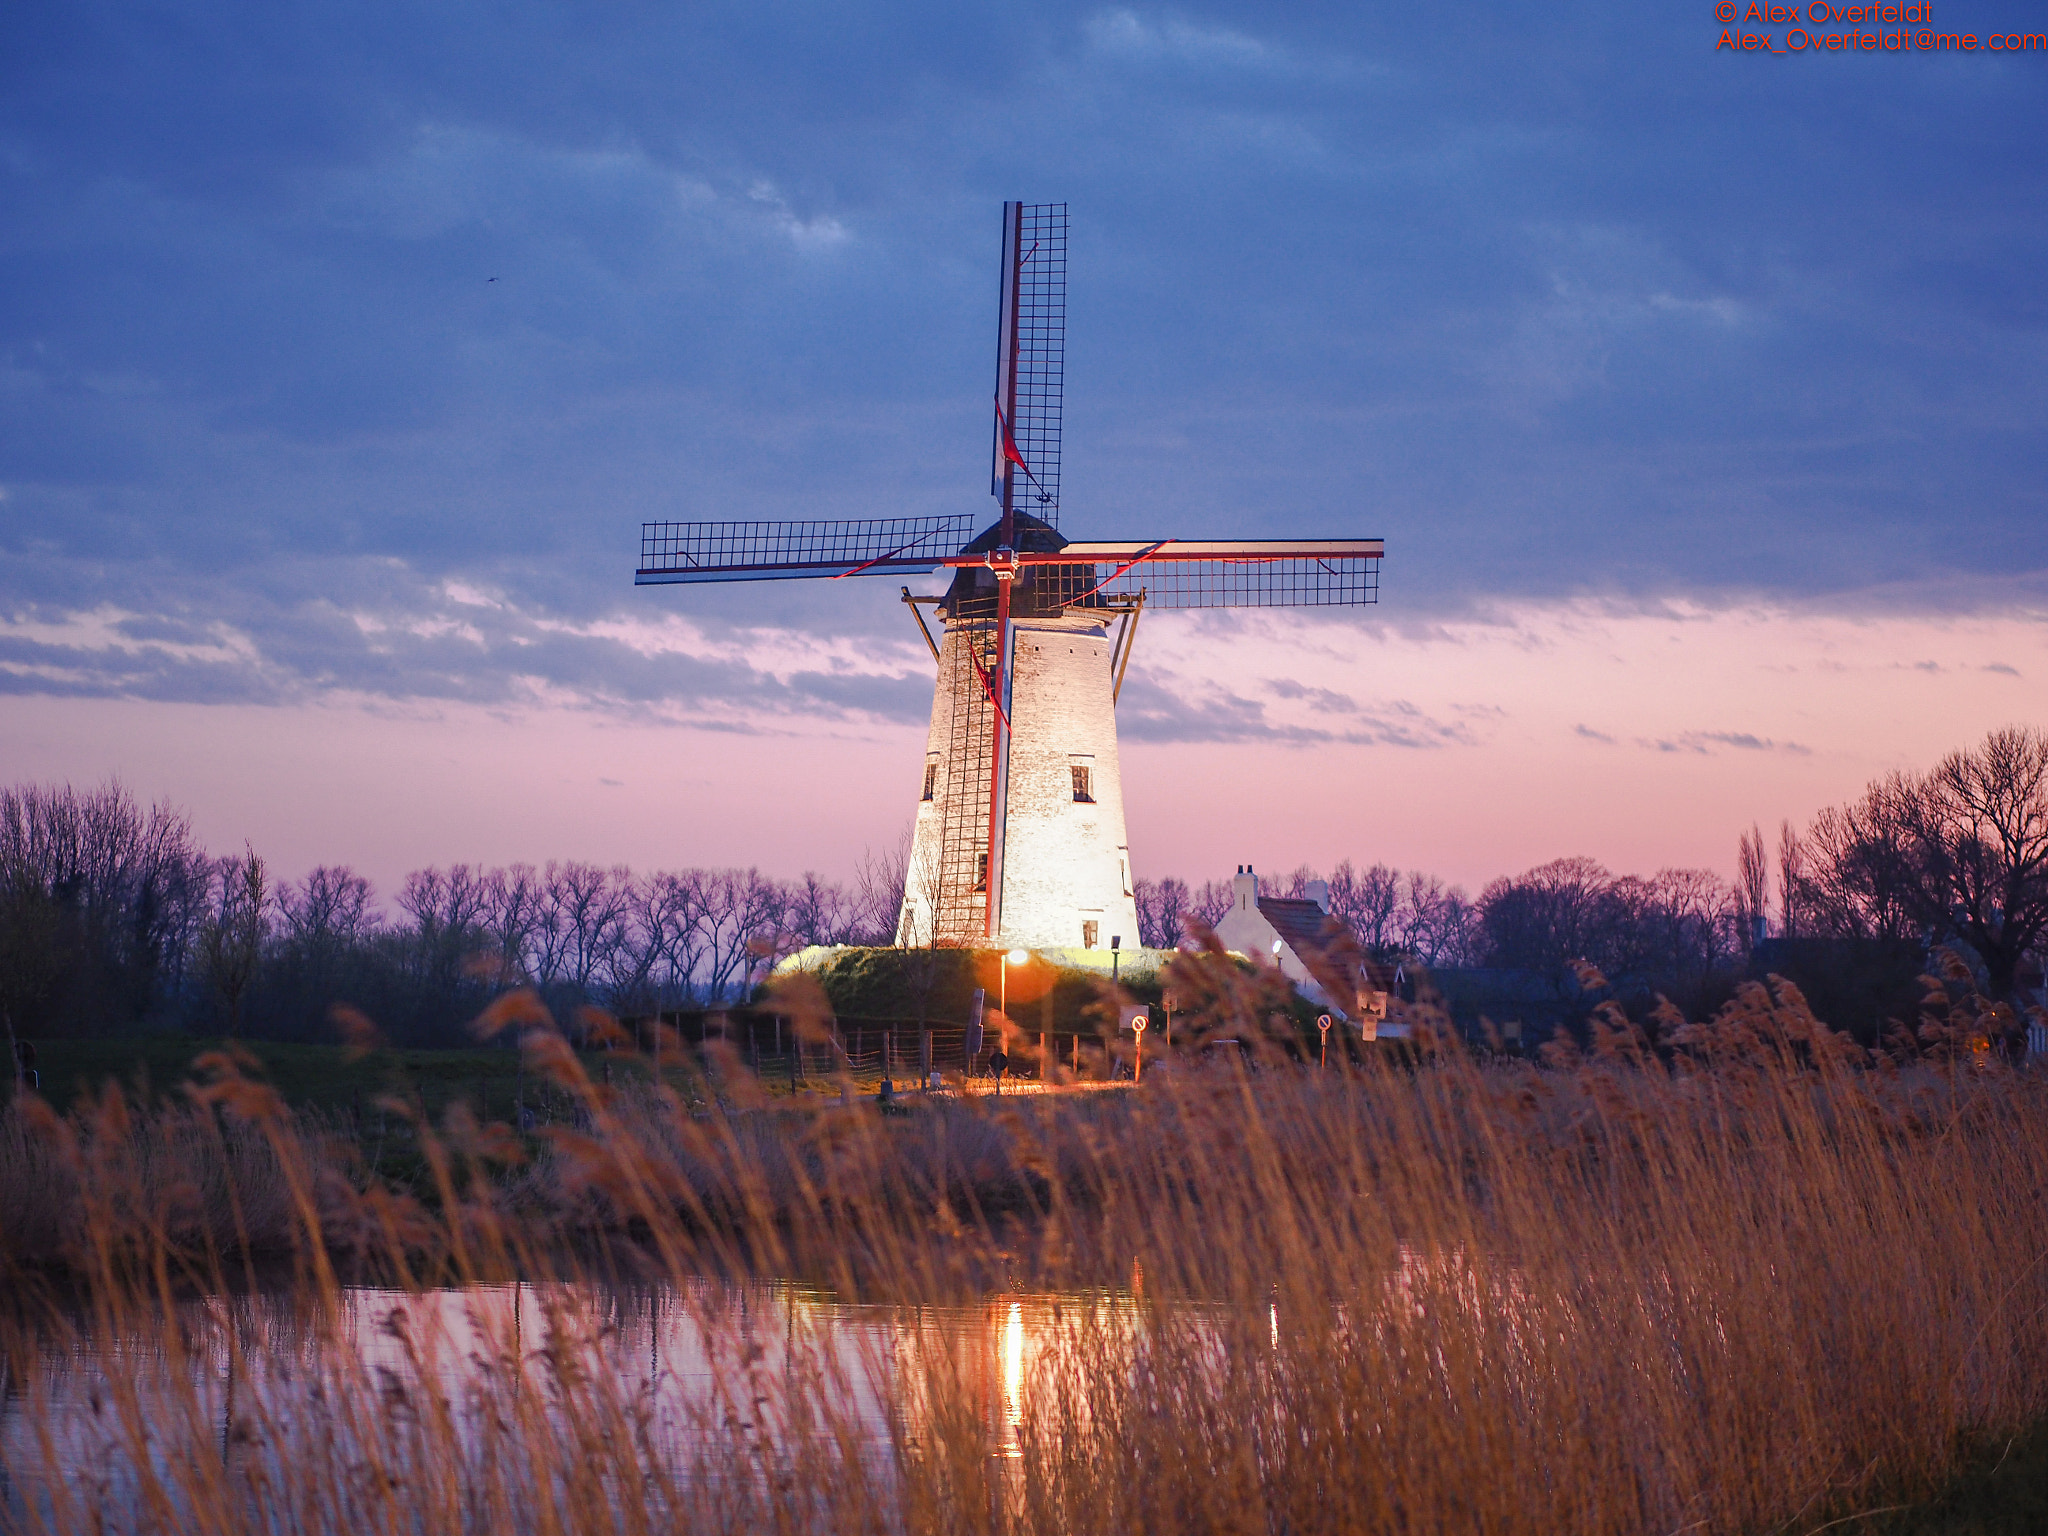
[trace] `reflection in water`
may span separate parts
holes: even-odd
[[[1004,1326],[1002,1354],[1003,1394],[1005,1407],[1004,1432],[1005,1450],[1012,1450],[1016,1447],[1017,1432],[1023,1421],[1024,1366],[1024,1331],[1022,1302],[1011,1302]]]
[[[925,1441],[924,1420],[972,1406],[993,1457],[1020,1457],[1036,1379],[1089,1339],[1095,1347],[1129,1331],[1136,1313],[1127,1295],[1008,1296],[957,1306],[856,1304],[788,1282],[705,1282],[620,1289],[589,1282],[527,1282],[410,1292],[349,1287],[331,1310],[290,1294],[211,1296],[181,1305],[171,1327],[81,1321],[70,1335],[50,1338],[0,1395],[0,1507],[20,1513],[29,1491],[81,1478],[100,1482],[99,1497],[152,1501],[151,1480],[175,1480],[175,1459],[192,1454],[192,1426],[203,1423],[210,1453],[231,1470],[250,1457],[282,1456],[285,1441],[362,1433],[362,1425],[308,1421],[370,1402],[391,1418],[436,1426],[466,1456],[510,1426],[627,1423],[645,1444],[701,1471],[740,1438],[770,1462],[787,1461],[806,1439],[862,1444],[876,1474],[887,1476],[892,1446]]]
[[[1443,1306],[1491,1317],[1514,1347],[1528,1299],[1511,1278],[1487,1277],[1455,1250],[1426,1261],[1404,1251],[1397,1269],[1309,1316],[1277,1290],[1249,1306],[1138,1303],[1139,1270],[1130,1291],[1002,1295],[954,1305],[859,1304],[790,1281],[610,1287],[594,1281],[532,1282],[417,1291],[347,1288],[327,1304],[302,1292],[206,1297],[180,1305],[173,1319],[96,1317],[42,1338],[0,1385],[0,1513],[122,1508],[175,1515],[233,1488],[274,1488],[328,1465],[546,1500],[609,1455],[579,1494],[682,1511],[704,1486],[811,1487],[852,1476],[885,1499],[910,1475],[958,1477],[945,1457],[980,1440],[992,1498],[1016,1498],[1022,1477],[1125,1411],[1139,1378],[1199,1396],[1296,1356],[1325,1363],[1330,1346],[1371,1351],[1420,1325],[1424,1358],[1443,1368],[1437,1334]]]

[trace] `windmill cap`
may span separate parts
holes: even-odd
[[[1014,548],[1020,551],[1039,552],[1055,552],[1065,547],[1068,542],[1052,525],[1020,510],[1014,512]],[[990,553],[1002,545],[1002,523],[1000,518],[961,550],[963,554]]]

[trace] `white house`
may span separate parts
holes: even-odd
[[[1307,1000],[1371,1034],[1406,1034],[1400,1026],[1385,1026],[1389,996],[1397,985],[1398,973],[1362,958],[1344,924],[1330,914],[1327,882],[1310,881],[1303,899],[1260,896],[1257,876],[1250,865],[1241,865],[1233,878],[1233,906],[1215,925],[1216,936],[1226,949],[1259,963],[1275,964]]]

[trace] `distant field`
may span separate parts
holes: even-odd
[[[509,1045],[437,1050],[381,1049],[354,1056],[342,1045],[244,1041],[239,1044],[260,1062],[258,1073],[295,1109],[374,1113],[377,1098],[394,1094],[422,1105],[435,1120],[451,1102],[465,1101],[487,1118],[510,1119],[519,1100],[539,1108],[564,1096],[522,1066],[520,1053]],[[180,1096],[200,1055],[228,1047],[228,1040],[163,1034],[101,1040],[36,1042],[42,1096],[60,1111],[68,1111],[83,1094],[117,1082],[138,1103]],[[771,1094],[838,1094],[838,1083],[815,1048],[810,1066],[802,1078],[793,1082],[788,1056],[763,1060],[757,1083]],[[647,1060],[628,1054],[581,1052],[579,1058],[593,1081],[622,1087],[651,1080]],[[701,1086],[697,1046],[690,1043],[662,1073],[664,1082],[690,1096]],[[862,1092],[872,1092],[880,1080],[872,1050],[856,1062],[853,1079]],[[12,1095],[12,1079],[0,1073],[0,1103]]]
[[[341,1045],[241,1042],[261,1064],[260,1072],[294,1108],[372,1111],[378,1096],[396,1094],[422,1103],[433,1117],[458,1098],[496,1118],[508,1118],[520,1093],[534,1103],[545,1086],[522,1069],[519,1051],[506,1047],[429,1050],[378,1050],[354,1057]],[[179,1093],[192,1076],[192,1064],[201,1054],[226,1048],[226,1040],[157,1035],[122,1039],[37,1042],[42,1095],[61,1111],[69,1108],[83,1090],[98,1090],[110,1081],[152,1100]],[[646,1067],[599,1053],[584,1053],[583,1060],[592,1077],[602,1081],[608,1067],[618,1083],[647,1080]],[[694,1072],[663,1073],[681,1083],[694,1080]],[[0,1093],[12,1093],[11,1081],[0,1082]]]

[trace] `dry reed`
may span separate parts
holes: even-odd
[[[1928,1490],[1978,1436],[2011,1433],[2048,1412],[2048,1320],[2040,1303],[2048,1203],[2036,1153],[2048,1129],[2048,1083],[1977,1060],[1964,1016],[1931,1028],[1931,1055],[1868,1061],[1784,988],[1753,988],[1710,1025],[1663,1020],[1666,1051],[1611,1013],[1590,1052],[1541,1067],[1429,1055],[1415,1068],[1149,1070],[1141,1092],[796,1111],[754,1097],[735,1061],[712,1064],[724,1091],[708,1114],[659,1091],[609,1093],[536,1017],[527,1049],[585,1107],[584,1124],[528,1140],[454,1110],[440,1128],[415,1127],[426,1194],[385,1189],[332,1127],[302,1123],[222,1057],[190,1108],[139,1118],[109,1097],[62,1121],[31,1109],[0,1130],[0,1254],[14,1289],[0,1333],[6,1522],[31,1531],[1544,1532],[1795,1531]],[[265,1282],[249,1254],[284,1256]],[[58,1254],[66,1278],[33,1279]]]

